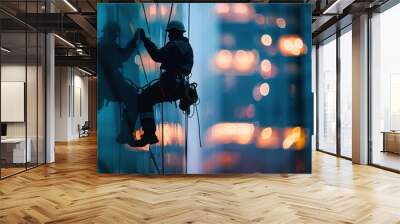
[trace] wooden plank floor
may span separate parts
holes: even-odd
[[[352,165],[350,161],[336,158],[316,151],[313,155],[313,175],[262,175],[210,176],[170,177],[149,177],[129,175],[101,175],[96,173],[96,143],[94,137],[85,139],[67,144],[57,144],[57,163],[40,167],[7,179],[0,181],[0,223],[180,223],[375,223],[400,223],[400,175],[368,166]]]

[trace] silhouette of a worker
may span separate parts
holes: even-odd
[[[143,29],[139,28],[140,38],[152,59],[157,62],[161,63],[161,71],[160,80],[156,82],[147,88],[139,95],[138,104],[141,123],[144,133],[139,140],[134,141],[129,145],[139,147],[149,144],[153,144],[158,142],[158,139],[156,135],[156,128],[154,116],[153,106],[158,103],[170,101],[171,102],[182,98],[184,95],[185,76],[188,76],[191,72],[193,65],[193,51],[188,39],[183,36],[185,29],[184,25],[178,21],[171,21],[167,26],[166,30],[168,33],[169,42],[163,47],[159,49],[150,39],[146,37]]]
[[[108,102],[116,102],[121,103],[123,111],[119,134],[116,140],[121,144],[126,144],[133,141],[133,133],[137,117],[137,99],[138,91],[124,76],[121,70],[123,67],[123,63],[131,57],[137,45],[139,38],[139,32],[136,32],[133,38],[129,41],[125,47],[121,47],[118,43],[120,32],[120,27],[116,22],[111,22],[104,25],[103,34],[98,43],[98,48],[99,68],[103,75],[99,77],[99,83],[102,89],[99,93],[99,110]],[[138,72],[138,67],[135,68]]]

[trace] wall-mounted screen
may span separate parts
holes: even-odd
[[[185,174],[255,173],[311,173],[311,137],[313,133],[313,96],[311,90],[311,4],[199,3],[104,3],[97,6],[98,100],[98,171],[104,173]],[[200,100],[196,99],[193,89],[187,83],[197,83],[197,94]],[[189,103],[193,103],[189,110],[184,110]]]
[[[24,111],[25,91],[25,82],[1,82],[1,122],[24,122]]]

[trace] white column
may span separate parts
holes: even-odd
[[[352,29],[352,51],[353,49],[352,62],[353,66],[352,92],[353,97],[352,102],[352,162],[359,164],[368,164],[368,15],[363,15],[353,20]]]
[[[46,163],[51,163],[55,161],[55,147],[54,143],[55,127],[55,47],[54,34],[50,33],[46,35],[46,97]],[[48,0],[46,5],[48,13],[54,11],[54,5]]]

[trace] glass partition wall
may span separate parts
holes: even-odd
[[[352,157],[352,148],[351,144],[352,140],[352,59],[352,39],[351,24],[336,34],[319,43],[317,46],[316,56],[317,70],[317,150],[343,157],[349,159]]]
[[[377,166],[400,172],[400,102],[399,98],[400,94],[400,68],[399,57],[400,47],[399,43],[400,37],[400,29],[397,22],[400,21],[400,3],[391,8],[378,14],[373,15],[371,19],[371,44],[370,48],[371,59],[370,96],[370,154],[370,163]]]
[[[2,179],[15,174],[45,163],[45,57],[45,35],[37,30],[11,16],[3,11],[0,11],[0,39],[1,55],[0,60],[1,102],[0,109],[1,133],[0,156],[0,178]],[[32,2],[20,1],[18,4],[19,10],[32,13],[38,12],[41,0]]]

